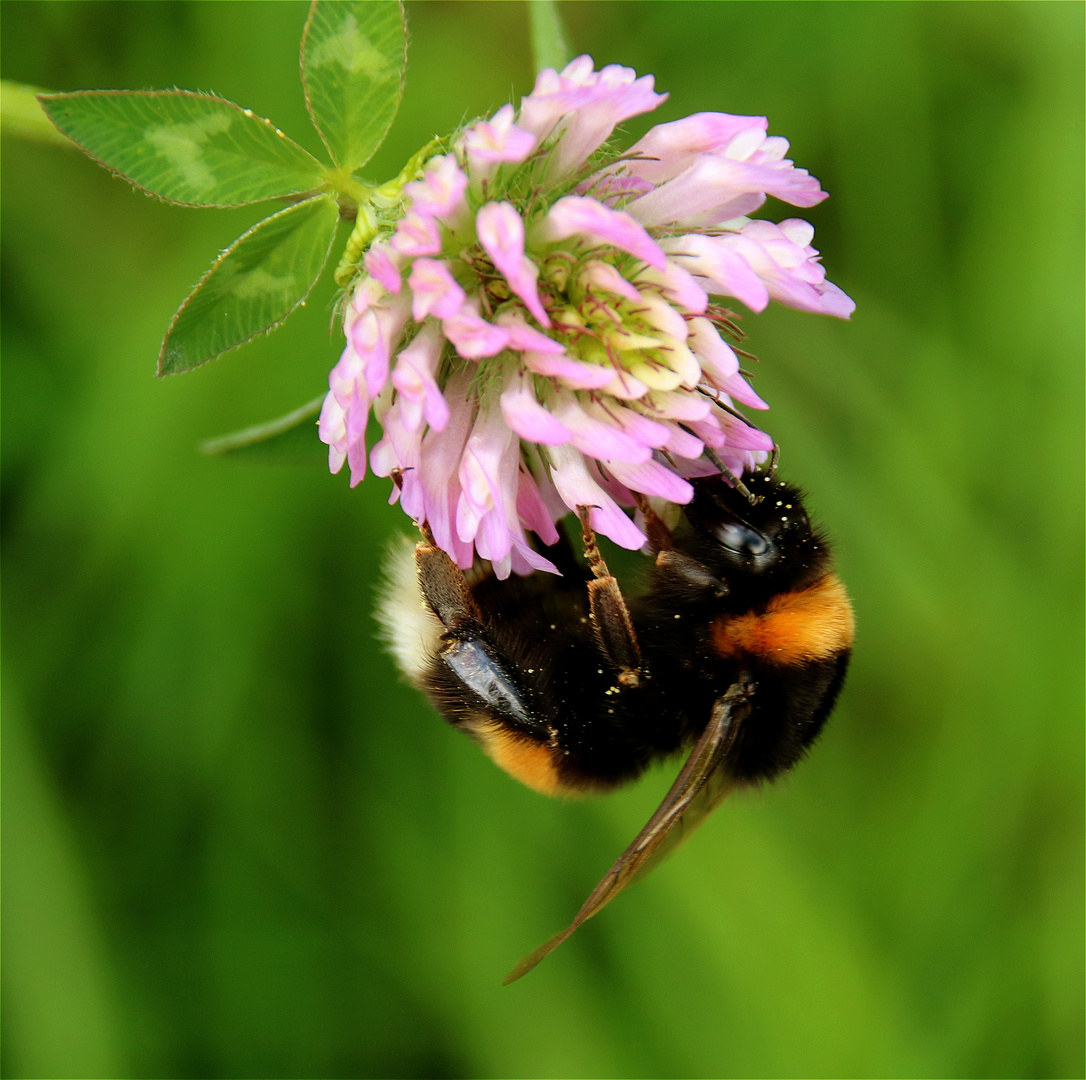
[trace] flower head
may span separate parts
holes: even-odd
[[[498,577],[555,567],[529,543],[529,532],[551,545],[559,518],[588,506],[592,527],[626,548],[640,548],[647,538],[626,510],[647,496],[681,504],[693,498],[689,478],[727,470],[738,477],[764,459],[773,441],[735,409],[767,407],[747,382],[732,344],[741,337],[724,297],[761,312],[772,299],[796,308],[848,318],[855,305],[825,278],[808,223],[797,219],[776,223],[748,218],[770,195],[796,206],[809,207],[826,198],[817,181],[786,158],[787,141],[767,135],[767,120],[707,112],[656,127],[625,153],[607,144],[617,124],[662,103],[651,78],[613,64],[598,71],[584,55],[559,72],[543,71],[530,96],[464,128],[403,187],[366,254],[345,310],[346,349],[333,371],[318,428],[335,472],[347,461],[353,486],[366,475],[366,425],[371,409],[384,432],[367,456],[374,473],[395,479],[393,497],[463,569],[479,557],[490,561]]]

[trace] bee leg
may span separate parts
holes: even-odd
[[[577,509],[581,521],[585,555],[594,579],[588,582],[590,610],[598,643],[602,652],[619,671],[618,682],[621,687],[632,688],[641,684],[641,654],[630,615],[617,580],[611,575],[601,554],[589,522],[590,507],[582,506]]]
[[[421,591],[426,602],[447,630],[454,631],[482,623],[481,615],[461,571],[446,553],[437,546],[427,525],[423,524],[419,526],[424,539],[416,545],[415,557]]]
[[[674,551],[675,545],[671,531],[661,518],[657,514],[646,497],[641,493],[634,493],[638,508],[643,517],[651,551],[657,553],[664,551]]]
[[[554,524],[559,537],[557,542],[542,549],[542,553],[554,563],[563,577],[574,583],[586,579],[585,569],[576,554],[563,520],[560,520]]]
[[[547,743],[552,734],[533,706],[533,695],[520,676],[516,662],[505,654],[491,634],[460,570],[446,553],[435,545],[427,526],[422,526],[424,539],[416,545],[415,557],[422,597],[445,628],[429,690],[446,704],[443,710],[453,723],[481,738],[504,726],[512,727],[520,738]]]

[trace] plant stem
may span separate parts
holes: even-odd
[[[4,80],[0,84],[0,131],[4,136],[11,135],[32,141],[75,149],[75,144],[59,132],[46,115],[36,97],[40,93],[48,93],[39,88]]]
[[[571,51],[556,0],[528,0],[530,21],[533,61],[536,73],[548,67],[560,71],[572,58]]]

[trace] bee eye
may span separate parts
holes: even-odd
[[[761,533],[745,526],[733,523],[726,523],[716,528],[716,535],[722,545],[733,551],[759,555],[764,553],[768,546],[766,539]]]

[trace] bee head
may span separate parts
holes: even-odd
[[[822,575],[827,568],[829,556],[824,540],[812,527],[799,489],[775,478],[772,472],[760,472],[747,477],[744,483],[733,486],[724,476],[711,476],[694,481],[695,497],[686,509],[686,517],[692,528],[691,552],[717,574],[734,585],[744,580],[760,582],[771,588],[798,588]]]

